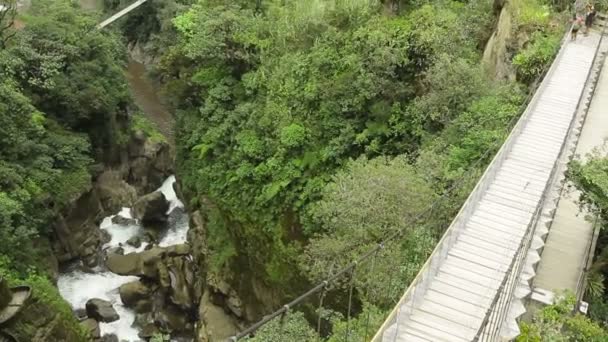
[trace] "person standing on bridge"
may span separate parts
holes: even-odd
[[[571,40],[574,41],[576,40],[578,31],[579,31],[582,25],[582,18],[575,13],[572,20],[571,36]]]
[[[589,32],[589,29],[592,27],[594,19],[596,12],[594,6],[591,4],[587,4],[585,14],[585,36],[587,36]]]

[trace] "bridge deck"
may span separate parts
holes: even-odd
[[[597,33],[573,42],[567,42],[527,112],[518,134],[511,136],[500,158],[495,159],[480,184],[484,182],[478,197],[470,197],[462,211],[459,226],[452,231],[449,239],[441,242],[448,247],[438,246],[416,283],[412,285],[400,303],[383,334],[382,341],[470,341],[474,338],[515,254],[538,205],[541,201],[545,187],[549,183],[552,171],[568,133],[592,66],[599,38]]]
[[[579,196],[579,191],[563,192],[558,205],[542,255],[534,280],[534,287],[552,291],[568,289],[576,293],[580,288],[579,286],[586,266],[589,247],[594,233],[593,224],[585,219],[586,212],[579,213],[579,208],[576,202]],[[608,60],[606,60],[599,78],[595,93],[581,133],[575,153],[583,159],[595,148],[603,145],[608,135]]]
[[[134,9],[138,7],[147,1],[148,0],[138,0],[133,3],[122,10],[113,15],[109,18],[105,20],[98,25],[98,29],[102,29],[107,26],[111,24]]]

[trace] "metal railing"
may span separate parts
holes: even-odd
[[[518,284],[521,271],[525,264],[525,260],[533,238],[537,221],[541,211],[544,206],[549,190],[558,170],[559,161],[564,154],[566,146],[572,133],[577,116],[578,115],[574,115],[569,125],[566,136],[560,148],[559,157],[553,165],[550,178],[544,189],[542,197],[536,207],[534,218],[528,225],[520,246],[509,267],[510,272],[506,274],[491,304],[473,341],[496,341],[498,335],[502,331],[502,327],[509,311],[513,300],[513,294]],[[591,65],[591,67],[587,75],[583,91],[579,99],[576,107],[578,112],[583,98],[588,94],[584,91],[591,87],[591,97],[594,93],[594,87],[590,83],[599,53],[603,38],[604,30],[602,30]]]

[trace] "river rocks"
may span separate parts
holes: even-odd
[[[138,335],[141,338],[147,340],[151,338],[160,332],[159,328],[154,325],[155,324],[149,323],[142,327]]]
[[[107,231],[103,229],[100,230],[101,241],[104,245],[105,244],[111,241],[112,237],[110,233]]]
[[[163,193],[159,191],[155,191],[139,198],[135,203],[133,207],[133,213],[135,218],[142,221],[145,224],[155,224],[167,222],[167,213],[170,204],[166,199]]]
[[[120,318],[118,314],[115,310],[110,302],[98,298],[94,298],[87,301],[86,306],[87,315],[92,318],[98,321],[107,323],[116,321]]]
[[[210,295],[210,299],[214,304],[225,308],[234,315],[239,318],[243,318],[243,306],[242,302],[238,296],[237,292],[225,281],[214,276],[210,276],[208,280]]]
[[[141,275],[140,257],[138,253],[131,253],[124,255],[117,254],[113,253],[109,253],[106,260],[106,265],[111,272],[121,275]]]
[[[19,313],[0,327],[1,332],[0,341],[5,334],[14,337],[15,341],[27,342],[68,341],[83,341],[79,334],[80,330],[79,322],[74,315],[68,314],[64,314],[58,311],[56,305],[56,300],[62,300],[58,297],[51,297],[51,301],[41,299],[38,295],[49,295],[40,293],[35,287],[31,298],[25,302]]]
[[[135,188],[125,182],[118,171],[109,170],[102,173],[98,178],[96,184],[97,192],[101,203],[106,213],[114,213],[119,211],[123,207],[131,207],[137,198],[137,193]]]
[[[119,342],[119,341],[118,337],[114,334],[106,334],[101,337],[100,342]]]
[[[131,308],[135,307],[140,301],[149,299],[151,295],[155,288],[146,285],[138,280],[121,285],[119,289],[120,298],[124,305]],[[140,310],[144,310],[141,307]]]
[[[80,322],[80,324],[83,328],[89,332],[90,337],[95,339],[100,338],[100,330],[99,323],[95,319],[89,318]]]
[[[137,236],[134,236],[130,238],[125,242],[129,245],[133,247],[138,248],[140,247],[142,242],[141,243],[141,238]]]
[[[124,255],[124,248],[121,246],[117,246],[119,247],[113,247],[108,249],[107,252],[108,255],[114,254],[119,255]]]
[[[175,245],[166,248],[158,247],[153,247],[149,250],[137,253],[130,253],[125,255],[109,254],[106,261],[106,265],[110,271],[120,275],[125,275],[138,276],[153,279],[159,279],[159,269],[167,266],[163,264],[163,260],[168,257],[178,257],[187,255],[191,251],[187,245]]]
[[[130,218],[126,218],[122,216],[118,215],[112,217],[111,222],[114,224],[126,226],[136,225],[137,223],[138,222],[134,219]]]

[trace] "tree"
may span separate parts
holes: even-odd
[[[387,244],[375,259],[372,268],[371,261],[356,270],[356,282],[364,298],[369,283],[389,285],[389,278],[396,274],[400,284],[397,288],[379,290],[383,295],[366,298],[371,304],[387,303],[413,279],[422,263],[433,248],[435,241],[427,227],[432,226],[432,217],[423,214],[435,198],[434,192],[407,161],[405,157],[401,156],[393,159],[381,157],[370,160],[363,158],[349,162],[345,169],[338,172],[321,193],[321,199],[309,208],[309,220],[305,226],[313,237],[300,258],[301,267],[313,281],[318,282],[325,278],[332,269],[337,270],[371,249],[381,240],[401,229],[405,229],[405,238]]]
[[[15,18],[17,14],[17,4],[16,0],[2,0],[0,3],[0,49],[5,48],[6,44],[10,38],[14,36],[16,32],[14,28]]]
[[[576,300],[573,294],[567,294],[558,300],[555,304],[547,306],[535,313],[531,323],[524,322],[520,323],[521,332],[520,336],[515,340],[518,342],[539,342],[543,341],[566,342],[598,342],[608,340],[608,332],[588,318],[578,313],[573,313],[574,307]]]

